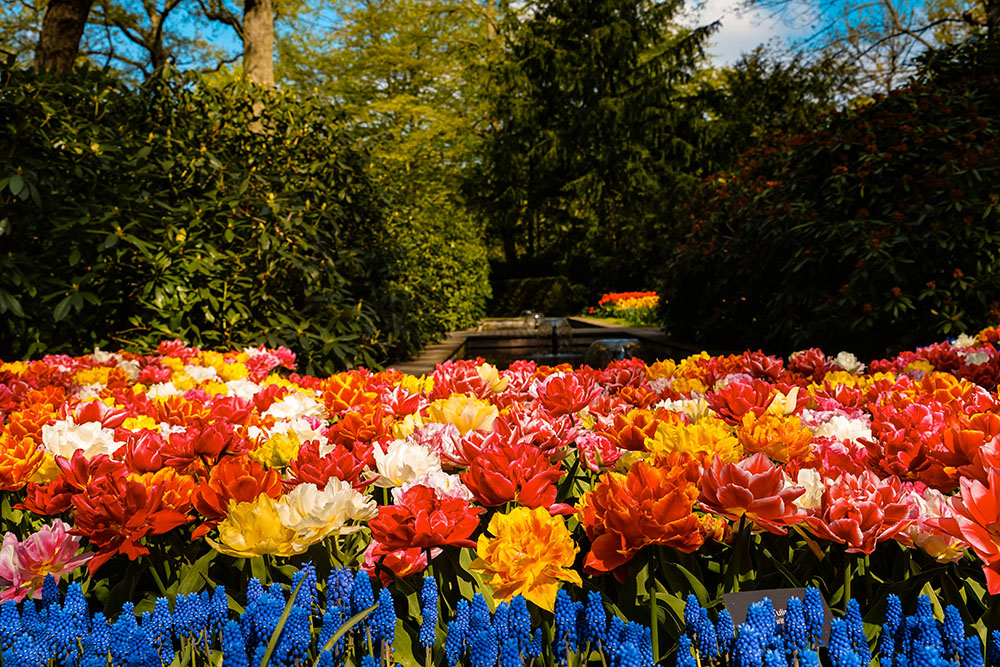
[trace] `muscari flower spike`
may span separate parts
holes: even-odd
[[[808,587],[805,593],[804,604],[804,608],[807,632],[810,642],[814,644],[818,643],[823,633],[824,619],[824,611],[821,593],[814,587]]]
[[[962,654],[964,647],[965,639],[964,624],[957,608],[952,605],[948,605],[945,609],[944,620],[941,633],[943,638],[945,654],[950,657]]]
[[[424,578],[421,593],[421,624],[419,634],[419,643],[426,648],[434,645],[436,634],[436,627],[438,619],[438,590],[435,578],[429,576]]]

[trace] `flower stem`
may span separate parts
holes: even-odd
[[[851,597],[851,589],[852,569],[851,565],[853,558],[851,554],[846,554],[843,576],[843,603],[844,609],[846,612],[848,603]]]
[[[658,646],[658,605],[654,587],[650,592],[650,618],[651,640],[653,658],[654,664],[657,662],[659,653]]]

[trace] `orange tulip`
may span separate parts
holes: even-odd
[[[776,534],[787,534],[787,526],[799,523],[805,519],[806,513],[795,505],[794,501],[805,493],[805,489],[787,484],[781,468],[776,466],[762,453],[758,453],[738,463],[724,463],[717,458],[702,473],[700,505],[706,510],[734,519],[744,516],[766,530]]]
[[[674,455],[676,465],[655,467],[645,462],[636,463],[626,475],[613,472],[604,474],[593,490],[582,497],[579,506],[586,532],[593,545],[585,560],[584,569],[590,573],[601,573],[616,569],[627,563],[645,546],[654,544],[674,547],[688,554],[698,549],[704,540],[699,519],[692,510],[699,494],[697,487],[698,467],[689,456]]]
[[[772,459],[785,463],[793,459],[802,458],[809,456],[812,432],[803,426],[800,419],[795,416],[784,418],[768,412],[758,416],[751,411],[743,416],[741,424],[737,426],[736,432],[740,443],[747,453],[765,452]]]

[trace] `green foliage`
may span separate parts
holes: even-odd
[[[835,110],[838,105],[838,96],[851,85],[854,73],[847,65],[828,55],[821,55],[809,61],[802,53],[784,60],[760,46],[744,55],[730,67],[722,69],[714,81],[701,83],[698,94],[712,118],[704,150],[706,167],[712,171],[733,168],[740,154],[757,146],[766,138],[776,133],[796,134],[815,130],[821,123],[821,115]]]
[[[466,188],[488,226],[490,238],[503,252],[503,271],[514,276],[563,274],[572,282],[586,285],[594,297],[606,289],[636,284],[654,260],[656,238],[663,220],[662,212],[682,197],[694,148],[691,142],[702,116],[681,100],[710,29],[692,31],[674,27],[671,22],[680,2],[649,3],[632,0],[549,0],[506,8],[499,32],[503,47],[493,52],[487,83],[491,123],[483,125],[485,148],[475,176]]]
[[[801,135],[772,137],[766,145],[745,155],[737,170],[707,179],[689,206],[690,230],[666,266],[663,312],[669,330],[679,337],[725,348],[762,347],[777,352],[817,345],[835,350],[845,348],[872,356],[983,327],[997,312],[996,294],[1000,284],[1000,202],[995,186],[1000,173],[1000,108],[995,92],[998,80],[994,72],[966,68],[963,79],[951,75],[912,84],[862,108],[831,116],[823,130]]]
[[[494,287],[494,298],[490,305],[490,313],[499,316],[515,316],[527,311],[539,312],[551,316],[560,316],[576,314],[582,309],[586,301],[585,289],[581,286],[573,284],[564,276],[541,276],[543,277],[513,278],[497,281]]]
[[[489,293],[488,268],[481,221],[472,215],[458,192],[465,168],[475,160],[477,145],[473,127],[483,114],[475,86],[476,61],[485,45],[485,18],[480,8],[451,0],[382,0],[370,3],[338,3],[336,10],[341,19],[334,31],[319,42],[307,35],[289,38],[281,48],[280,75],[287,85],[316,90],[337,101],[345,114],[346,127],[370,155],[372,176],[386,201],[391,231],[403,255],[399,287],[410,295],[419,320],[433,331],[464,328],[482,316]],[[330,40],[340,47],[330,51]]]
[[[407,296],[391,287],[398,281],[399,256],[362,157],[352,147],[327,103],[235,83],[215,88],[188,78],[156,78],[134,91],[103,75],[83,71],[71,79],[40,78],[29,71],[2,71],[0,182],[0,235],[4,251],[0,258],[0,357],[13,358],[123,344],[136,351],[154,348],[161,339],[179,338],[201,346],[229,348],[249,344],[285,345],[299,353],[302,369],[318,373],[384,361],[394,348],[405,354],[423,341]]]

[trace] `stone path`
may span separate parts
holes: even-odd
[[[466,330],[449,332],[441,342],[427,346],[414,359],[395,363],[388,367],[407,374],[419,376],[432,373],[437,365],[449,359],[460,358],[460,354],[467,335],[476,329],[468,329]]]

